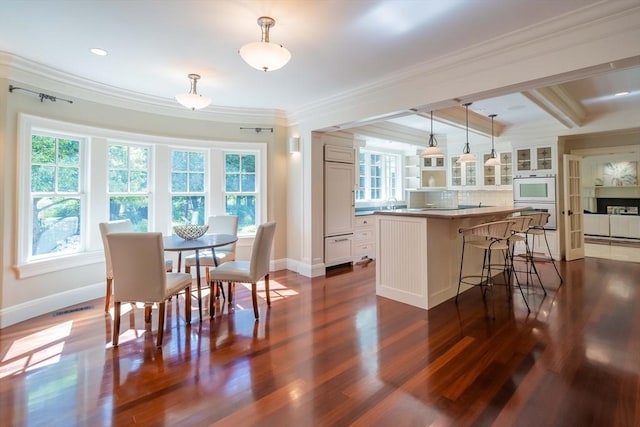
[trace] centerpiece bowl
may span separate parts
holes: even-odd
[[[197,239],[202,236],[206,233],[209,227],[208,225],[186,224],[182,225],[175,225],[173,228],[174,233],[180,237],[186,240],[192,240]]]

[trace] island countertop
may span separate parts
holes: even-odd
[[[502,215],[506,216],[510,214],[527,210],[527,207],[499,206],[493,206],[491,207],[486,207],[455,209],[431,208],[414,208],[390,210],[386,210],[374,211],[373,214],[378,215],[411,216],[409,217],[424,218],[451,219],[461,219]]]

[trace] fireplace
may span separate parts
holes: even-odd
[[[597,198],[597,213],[602,214],[606,214],[610,211],[609,207],[624,208],[636,208],[634,209],[627,209],[631,211],[634,210],[640,210],[640,199],[634,198]]]

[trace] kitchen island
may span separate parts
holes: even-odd
[[[431,208],[376,211],[376,291],[377,295],[425,309],[429,309],[455,296],[458,284],[462,246],[462,238],[459,229],[487,222],[496,221],[526,209],[504,206],[461,209],[443,209]],[[482,263],[482,251],[469,251],[465,256],[463,275],[480,274]]]

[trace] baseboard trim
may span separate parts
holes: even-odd
[[[98,298],[104,297],[104,283],[98,283],[51,295],[34,300],[8,307],[0,310],[0,329],[43,315],[53,313],[63,308]]]

